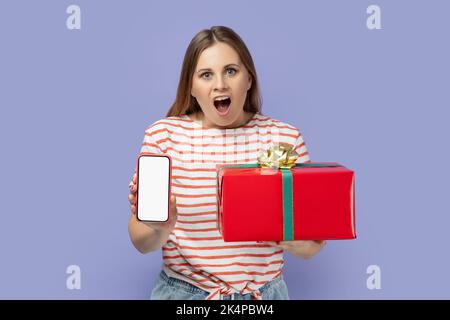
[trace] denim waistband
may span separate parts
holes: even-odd
[[[168,285],[171,285],[184,290],[186,291],[194,294],[199,293],[203,293],[208,294],[208,292],[187,282],[183,280],[172,277],[169,277],[163,269],[160,274],[161,279],[165,281]],[[281,274],[278,277],[264,284],[259,290],[262,293],[269,289],[273,286],[282,281],[283,277]]]

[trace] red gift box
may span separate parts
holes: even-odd
[[[225,241],[264,241],[356,239],[355,222],[354,185],[354,172],[336,163],[307,163],[297,165],[289,170],[291,175],[291,197],[286,197],[286,186],[280,169],[262,168],[255,164],[245,164],[240,166],[255,166],[251,167],[238,168],[231,166],[218,166],[217,175],[218,227]],[[290,206],[291,215],[286,221],[286,209]],[[287,228],[291,233],[291,237],[286,238]]]

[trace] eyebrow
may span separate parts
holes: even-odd
[[[240,67],[238,64],[232,63],[230,64],[226,64],[228,65],[224,66],[224,70],[225,69],[231,66],[235,66]],[[208,68],[203,68],[205,69],[201,69],[196,72],[197,73],[199,73],[203,71],[212,71],[212,69]]]

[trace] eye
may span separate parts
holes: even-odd
[[[227,72],[228,75],[232,75],[236,74],[237,70],[233,68],[227,68],[227,70],[228,74]],[[230,71],[233,71],[231,73],[229,72],[228,71],[232,70]]]
[[[207,80],[211,78],[209,77],[205,77],[205,75],[209,75],[212,73],[208,72],[205,72],[201,74],[200,77]]]

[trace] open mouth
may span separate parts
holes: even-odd
[[[214,101],[214,105],[219,113],[219,114],[223,115],[227,114],[229,107],[231,103],[231,99],[230,98],[227,98],[223,99],[219,99]]]

